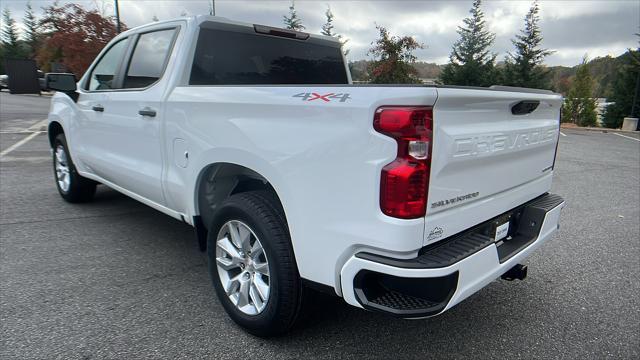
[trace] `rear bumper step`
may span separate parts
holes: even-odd
[[[436,314],[442,311],[454,293],[458,279],[458,271],[443,277],[423,278],[405,278],[364,270],[359,272],[354,281],[356,295],[362,306],[366,309],[389,313],[403,318],[422,317]]]
[[[546,194],[470,229],[422,249],[418,257],[411,259],[397,259],[369,253],[358,253],[345,264],[342,273],[343,293],[347,302],[370,310],[383,312],[406,318],[428,317],[444,311],[503,274],[509,279],[525,279],[526,267],[518,264],[531,251],[549,238],[557,230],[561,206],[565,201],[558,195]],[[506,238],[495,242],[493,233],[497,225],[509,222],[509,231]]]
[[[420,250],[418,257],[410,260],[396,259],[364,252],[356,254],[356,257],[401,268],[439,268],[449,266],[495,243],[491,233],[495,226],[507,221],[511,223],[509,235],[510,239],[499,244],[498,249],[501,262],[505,261],[532,242],[538,236],[545,216],[547,212],[564,202],[560,196],[553,194],[546,194],[537,198],[470,229],[428,246]]]

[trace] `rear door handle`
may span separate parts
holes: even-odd
[[[139,115],[153,117],[157,116],[156,115],[156,111],[148,107],[144,107],[146,108],[141,109],[138,111]]]
[[[92,107],[92,110],[98,112],[104,112],[104,107],[102,105],[98,104]]]

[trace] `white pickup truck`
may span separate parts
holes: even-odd
[[[208,250],[210,275],[217,295],[233,321],[260,337],[284,333],[292,327],[302,306],[303,293],[310,287],[331,292],[353,306],[405,318],[421,318],[440,314],[499,277],[524,279],[527,268],[519,263],[557,232],[563,199],[550,193],[558,139],[561,96],[547,91],[515,88],[473,88],[413,85],[381,86],[353,85],[337,39],[206,16],[154,23],[123,32],[107,45],[78,83],[69,74],[50,74],[46,86],[59,92],[52,99],[48,128],[58,191],[69,202],[89,201],[102,183],[194,227],[201,250]]]

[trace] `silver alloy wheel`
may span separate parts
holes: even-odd
[[[253,231],[243,222],[236,220],[231,220],[224,224],[218,234],[216,244],[216,264],[220,281],[230,301],[242,312],[248,315],[256,315],[262,312],[266,306],[269,298],[270,288],[269,266],[266,254],[259,240]]]
[[[63,192],[68,192],[70,185],[71,180],[70,175],[70,167],[67,155],[63,146],[58,144],[55,151],[55,166],[56,178],[58,185]]]

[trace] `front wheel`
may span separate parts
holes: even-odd
[[[57,188],[61,196],[68,202],[74,203],[90,201],[93,197],[95,193],[97,183],[78,174],[70,155],[66,140],[64,134],[60,134],[55,138],[53,152],[53,157],[54,175]]]
[[[284,333],[294,325],[301,306],[302,288],[284,215],[273,197],[268,192],[247,192],[234,195],[225,201],[217,212],[209,230],[208,241],[209,268],[215,290],[225,310],[234,321],[251,333],[258,336],[272,336]]]

